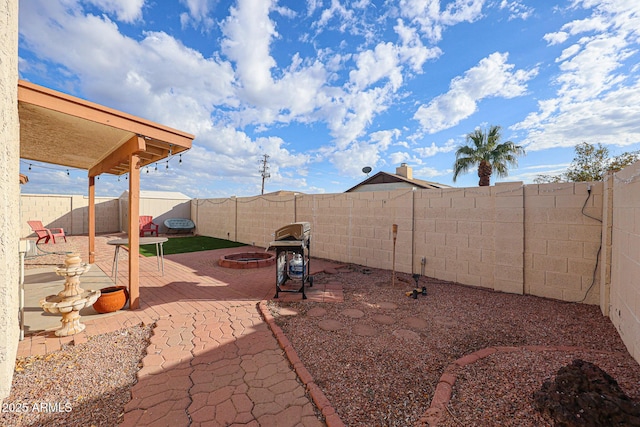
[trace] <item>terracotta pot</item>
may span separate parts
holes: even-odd
[[[94,310],[99,313],[107,313],[117,311],[124,307],[129,297],[127,289],[125,286],[113,286],[101,289],[101,295],[93,305]]]

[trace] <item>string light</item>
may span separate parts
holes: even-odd
[[[180,154],[179,157],[179,164],[182,164],[182,154]]]
[[[157,161],[155,164],[155,171],[157,171],[158,170]]]
[[[71,176],[70,175],[69,169],[66,170],[67,176]]]
[[[32,164],[29,164],[29,166],[28,170],[31,171],[32,169]]]

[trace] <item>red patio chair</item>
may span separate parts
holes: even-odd
[[[44,243],[48,243],[51,239],[55,245],[56,242],[55,239],[57,237],[63,237],[66,243],[66,237],[63,228],[54,228],[48,229],[44,227],[41,221],[31,220],[33,221],[27,221],[32,230],[36,233],[38,239],[36,242],[36,246],[41,240],[45,239]]]
[[[152,237],[154,233],[158,237],[158,232],[159,226],[153,222],[153,216],[139,216],[139,225],[140,237],[144,237],[145,233],[149,232]]]

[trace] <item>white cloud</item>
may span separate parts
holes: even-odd
[[[569,58],[573,56],[581,50],[581,46],[579,44],[575,44],[563,50],[561,56],[555,60],[557,61],[555,62],[562,62]]]
[[[361,90],[375,83],[383,78],[388,78],[393,90],[397,90],[401,85],[403,80],[401,67],[399,66],[397,51],[395,47],[391,42],[378,44],[373,51],[369,50],[363,52],[358,55],[356,61],[357,69],[349,73],[350,79],[355,85],[354,90]]]
[[[450,139],[443,145],[438,145],[434,142],[429,146],[414,148],[413,151],[419,156],[423,158],[426,157],[430,157],[434,156],[439,153],[445,153],[453,151],[456,147],[454,140]]]
[[[512,128],[526,130],[528,134],[524,143],[528,151],[533,151],[557,147],[572,147],[582,142],[598,143],[624,146],[640,142],[640,121],[636,118],[640,117],[640,106],[636,101],[640,95],[640,81],[634,85],[610,92],[598,99],[591,99],[580,101],[563,102],[562,100],[548,101],[540,106],[541,114],[534,113]]]
[[[507,64],[508,54],[496,52],[481,60],[478,65],[466,71],[464,76],[455,78],[451,81],[449,91],[433,99],[429,104],[420,106],[414,115],[414,119],[418,120],[427,133],[434,133],[452,127],[471,115],[476,111],[478,102],[487,97],[496,97],[511,98],[523,95],[526,91],[526,82],[537,74],[537,68],[529,71],[521,70],[514,70],[514,64]]]
[[[408,62],[412,70],[417,73],[422,73],[422,69],[423,65],[427,60],[437,58],[443,53],[438,47],[426,48],[423,44],[418,34],[416,29],[406,26],[402,20],[398,18],[397,23],[394,29],[401,39],[401,44],[398,50],[399,56],[402,62]]]
[[[451,169],[441,170],[426,166],[414,169],[414,177],[427,178],[432,178],[445,175],[451,173],[452,171]]]
[[[347,149],[334,152],[330,158],[335,167],[344,175],[354,178],[362,177],[362,168],[366,166],[375,167],[380,160],[379,147],[375,144],[369,144],[362,142],[353,142]]]
[[[561,43],[576,35],[582,35],[555,60],[559,65],[556,80],[558,87],[555,97],[539,101],[537,110],[511,128],[528,132],[524,142],[529,151],[540,150],[553,147],[570,147],[585,141],[593,143],[628,145],[640,142],[640,109],[636,101],[640,95],[640,81],[632,80],[625,74],[625,69],[638,54],[637,45],[640,34],[640,4],[632,1],[604,2],[576,1],[576,5],[582,5],[589,8],[594,7],[591,17],[563,25],[561,32],[567,37],[548,36],[546,40]]]
[[[569,38],[569,34],[567,32],[559,31],[561,32],[548,33],[543,36],[543,39],[547,41],[550,46],[563,43]]]
[[[423,34],[432,42],[439,42],[442,38],[442,33],[445,28],[463,22],[473,22],[481,17],[481,13],[485,0],[456,0],[448,3],[443,11],[439,0],[400,0],[398,6],[400,10],[400,16],[407,18],[410,22],[415,23],[419,26]]]
[[[314,23],[314,27],[321,29],[327,26],[329,22],[335,18],[336,20],[340,21],[339,29],[342,33],[349,27],[353,25],[354,17],[353,11],[350,10],[340,3],[340,0],[331,0],[331,5],[322,11],[320,19]]]
[[[124,22],[131,23],[136,21],[142,19],[142,10],[145,0],[85,0],[88,2],[101,9],[106,13],[115,14],[118,20]],[[22,3],[19,7],[23,7]]]
[[[184,13],[180,15],[181,24],[183,28],[190,24],[196,28],[200,25],[207,31],[213,27],[214,21],[209,15],[212,9],[215,4],[216,0],[180,0],[180,3],[184,5],[188,9],[188,13]]]
[[[502,0],[500,5],[500,9],[507,9],[510,13],[509,20],[518,19],[526,20],[534,13],[534,9],[526,5],[519,1],[512,1]]]

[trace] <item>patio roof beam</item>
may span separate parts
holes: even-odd
[[[96,165],[89,170],[89,177],[96,176],[107,172],[111,172],[115,169],[120,170],[122,169],[123,173],[129,171],[128,165],[130,161],[130,156],[145,151],[146,147],[145,139],[141,136],[135,135],[124,144],[119,147]]]

